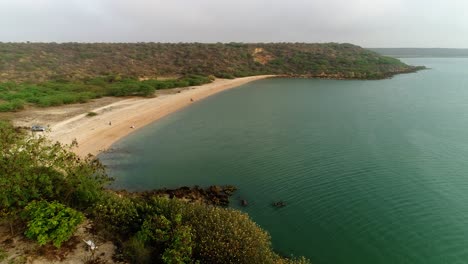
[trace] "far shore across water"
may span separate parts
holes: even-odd
[[[87,116],[87,112],[66,119],[51,125],[50,132],[47,132],[47,137],[53,141],[58,141],[65,144],[70,144],[75,138],[78,143],[78,147],[74,149],[74,152],[83,157],[89,154],[96,155],[103,151],[107,150],[113,143],[135,131],[165,116],[181,109],[195,102],[203,99],[219,92],[229,89],[257,80],[273,77],[275,75],[262,75],[260,76],[255,76],[232,79],[217,79],[211,83],[199,86],[190,87],[178,93],[161,95],[154,98],[132,98],[122,100],[91,110],[98,115],[91,117]]]

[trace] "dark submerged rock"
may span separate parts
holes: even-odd
[[[286,203],[283,201],[276,201],[278,202],[274,202],[273,201],[272,206],[277,208],[281,208],[286,206]]]

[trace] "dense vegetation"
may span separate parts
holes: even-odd
[[[30,137],[6,123],[0,122],[0,199],[0,218],[11,225],[12,230],[21,230],[26,237],[37,241],[39,245],[52,244],[57,247],[69,239],[84,216],[92,220],[99,235],[112,240],[119,247],[118,257],[131,263],[309,263],[304,258],[293,260],[280,257],[272,249],[269,235],[259,227],[245,214],[235,210],[187,202],[155,196],[119,195],[104,188],[110,180],[100,162],[91,156],[81,160],[66,147],[58,143],[52,144],[42,137]]]
[[[37,240],[39,245],[45,245],[50,242],[52,242],[54,246],[59,247],[72,236],[74,231],[78,225],[82,222],[84,217],[83,214],[56,201],[50,202],[43,200],[39,201],[31,201],[25,208],[23,217],[27,222],[27,228],[25,232],[26,237]]]
[[[205,76],[212,75],[219,77],[236,77],[263,74],[280,74],[338,78],[382,78],[415,69],[395,59],[382,56],[372,51],[350,44],[261,43],[245,44],[239,43],[217,44],[185,43],[172,44],[168,43],[95,43],[91,44],[69,43],[0,43],[0,81],[10,81],[21,82],[25,81],[42,82],[56,79],[77,80],[108,75],[119,75],[137,78],[152,78],[164,76],[184,76],[190,74],[196,74]]]
[[[127,96],[131,95],[142,96],[152,96],[156,90],[199,85],[211,82],[213,78],[194,75],[188,75],[178,79],[156,80],[146,80],[140,81],[134,78],[115,75],[109,75],[79,80],[57,80],[38,83],[22,83],[8,82],[0,83],[0,112],[15,111],[23,109],[25,105],[30,104],[42,107],[54,106],[73,103],[82,103],[94,98],[105,96]]]
[[[75,43],[0,43],[0,111],[15,111],[23,109],[25,105],[30,104],[44,107],[65,104],[83,102],[102,96],[125,96],[129,95],[150,96],[158,89],[181,87],[203,84],[211,81],[213,76],[223,78],[230,78],[266,74],[328,78],[375,79],[388,77],[398,73],[415,71],[420,68],[406,65],[396,59],[379,55],[372,51],[349,44],[314,44],[292,43],[246,44],[237,43],[221,44],[180,43],[176,44],[151,43],[113,44],[105,43],[83,44]]]

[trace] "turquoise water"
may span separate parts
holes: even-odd
[[[272,79],[255,82],[219,94],[199,102],[137,132],[115,144],[115,152],[100,156],[109,167],[111,175],[116,177],[116,187],[134,190],[191,185],[233,184],[240,188],[232,200],[233,206],[245,211],[272,235],[274,248],[284,254],[304,255],[317,264],[413,263],[417,264],[468,263],[468,59],[443,59],[426,58],[403,60],[414,65],[425,65],[433,69],[377,81],[348,81],[293,79]],[[283,199],[288,205],[283,208],[272,208],[270,203]],[[239,206],[239,198],[248,200],[249,206],[243,209]]]

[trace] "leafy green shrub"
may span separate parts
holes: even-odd
[[[98,225],[100,225],[115,237],[116,236],[122,237],[126,239],[139,231],[144,219],[140,212],[137,209],[137,204],[131,199],[127,197],[120,197],[112,193],[109,193],[102,196],[102,199],[97,203],[95,205],[92,210],[92,215]]]
[[[191,227],[187,225],[182,225],[182,214],[177,214],[171,219],[166,218],[164,215],[156,215],[146,218],[142,225],[141,229],[136,235],[140,240],[151,243],[163,252],[161,257],[164,263],[172,264],[173,263],[188,263],[191,259],[193,243],[192,238]]]
[[[4,249],[0,248],[0,262],[4,260],[8,257],[8,255],[6,251]]]
[[[205,263],[309,263],[304,259],[292,260],[281,258],[272,249],[269,235],[250,219],[247,214],[235,210],[198,204],[187,203],[176,199],[170,199],[159,197],[146,198],[136,195],[131,197],[125,196],[121,197],[111,193],[104,200],[96,205],[94,216],[97,222],[113,234],[119,234],[118,238],[125,241],[124,246],[125,256],[130,260],[138,259],[142,260],[147,259],[148,253],[154,259],[158,259],[166,263],[188,263],[192,261],[198,261]],[[134,263],[149,263],[143,261]]]
[[[181,80],[177,80],[179,81],[175,82],[175,86],[173,87],[186,87],[190,86],[190,82],[187,80],[183,80],[183,79]]]
[[[153,250],[145,244],[145,242],[135,236],[126,241],[123,246],[123,256],[131,263],[137,263],[141,264],[148,263],[153,263]]]
[[[24,109],[24,101],[20,99],[13,99],[12,101],[8,102],[0,103],[0,112],[6,112],[17,111],[23,109]]]
[[[181,224],[187,226],[191,227],[193,245],[192,252],[192,258],[203,263],[275,263],[281,259],[278,255],[274,253],[271,247],[270,236],[249,218],[247,214],[235,210],[198,204],[192,204],[176,200],[171,200],[156,197],[146,202],[148,208],[154,212],[165,216],[175,220],[177,215],[181,215]],[[145,213],[150,215],[150,210]]]
[[[219,78],[229,79],[233,79],[236,77],[232,74],[228,73],[218,73],[214,75]]]
[[[9,112],[14,111],[14,110],[10,103],[8,102],[4,103],[0,103],[0,112]]]
[[[197,75],[188,75],[179,79],[157,80],[150,80],[140,81],[135,78],[128,77],[124,78],[120,76],[109,75],[85,79],[81,81],[77,80],[74,81],[66,80],[61,77],[54,80],[36,84],[26,83],[22,83],[18,84],[10,82],[0,83],[0,112],[4,112],[15,111],[23,109],[26,102],[32,104],[42,107],[58,106],[63,104],[82,103],[86,102],[92,99],[104,96],[143,96],[148,97],[153,96],[156,89],[165,89],[195,85],[199,85],[211,82],[213,78]]]
[[[75,210],[57,202],[38,201],[33,201],[26,206],[24,212],[24,218],[27,222],[27,229],[24,234],[29,238],[37,240],[40,245],[44,245],[51,241],[55,247],[59,248],[63,242],[67,241],[73,234],[77,227],[84,219],[83,214]]]
[[[103,188],[110,180],[99,161],[92,157],[82,158],[71,152],[69,146],[64,146],[58,143],[53,144],[44,137],[30,137],[26,134],[18,132],[8,124],[2,124],[0,128],[0,169],[1,173],[0,182],[0,212],[13,212],[21,209],[32,200],[56,200],[69,206],[82,209],[92,206],[102,196]]]
[[[10,104],[11,106],[14,111],[20,110],[24,108],[24,101],[20,99],[15,99],[10,102]]]
[[[213,80],[212,78],[198,75],[189,75],[183,78],[183,79],[188,82],[189,85],[191,86],[195,86],[204,84],[209,83]]]
[[[129,79],[125,79],[120,82],[117,82],[110,85],[106,88],[107,90],[107,95],[114,96],[127,96],[134,95],[145,96],[149,96],[153,94],[156,88],[152,86],[147,83],[138,81],[136,80]]]
[[[191,205],[186,207],[184,220],[192,226],[195,238],[195,246],[193,250],[194,257],[204,263],[274,263],[278,256],[273,252],[271,247],[270,236],[248,217],[248,215],[236,210],[214,207],[203,205]]]
[[[93,117],[97,115],[99,115],[95,112],[88,112],[86,116],[89,117]]]

